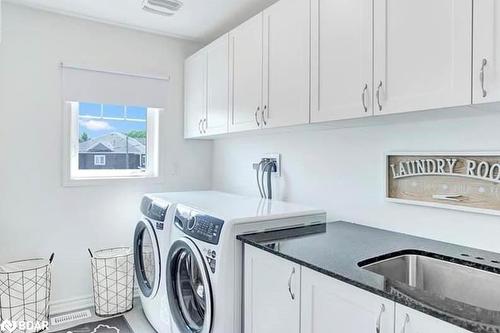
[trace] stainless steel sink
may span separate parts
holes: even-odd
[[[430,292],[438,296],[451,299],[468,304],[495,311],[500,311],[500,275],[486,271],[421,255],[403,255],[399,256],[365,265],[360,267],[383,276],[389,279],[401,282],[415,288]]]

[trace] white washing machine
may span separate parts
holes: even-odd
[[[190,192],[166,194],[170,201],[177,203],[171,235],[171,243],[166,266],[166,286],[170,308],[173,333],[239,333],[243,330],[241,320],[243,248],[241,242],[236,239],[237,234],[252,233],[325,222],[326,216],[324,211],[284,202],[239,196],[220,192],[207,191],[205,192]]]
[[[165,270],[170,241],[170,235],[173,217],[175,214],[175,206],[173,205],[159,194],[147,194],[142,198],[141,207],[142,219],[138,223],[135,230],[134,239],[134,257],[137,285],[138,283],[143,310],[147,318],[156,331],[160,333],[171,333],[171,321],[165,283]]]

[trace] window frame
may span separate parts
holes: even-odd
[[[64,129],[63,182],[63,186],[96,185],[105,184],[111,182],[127,180],[152,180],[156,182],[162,181],[159,172],[159,165],[160,161],[159,150],[159,116],[162,109],[158,108],[147,107],[147,120],[146,157],[147,165],[145,169],[115,169],[95,169],[79,170],[79,102],[66,101],[63,108]]]

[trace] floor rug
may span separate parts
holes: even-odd
[[[134,333],[133,331],[124,317],[125,316],[116,317],[94,322],[87,323],[63,330],[58,331],[53,333]]]

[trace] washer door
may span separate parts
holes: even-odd
[[[168,255],[167,272],[167,290],[171,313],[177,327],[181,333],[210,333],[212,322],[213,306],[212,295],[208,273],[201,254],[195,244],[189,238],[181,238],[172,244]]]
[[[134,258],[137,281],[143,295],[148,298],[155,297],[159,287],[161,270],[160,263],[159,243],[153,226],[150,221],[146,220],[138,222],[135,232],[134,239]]]

